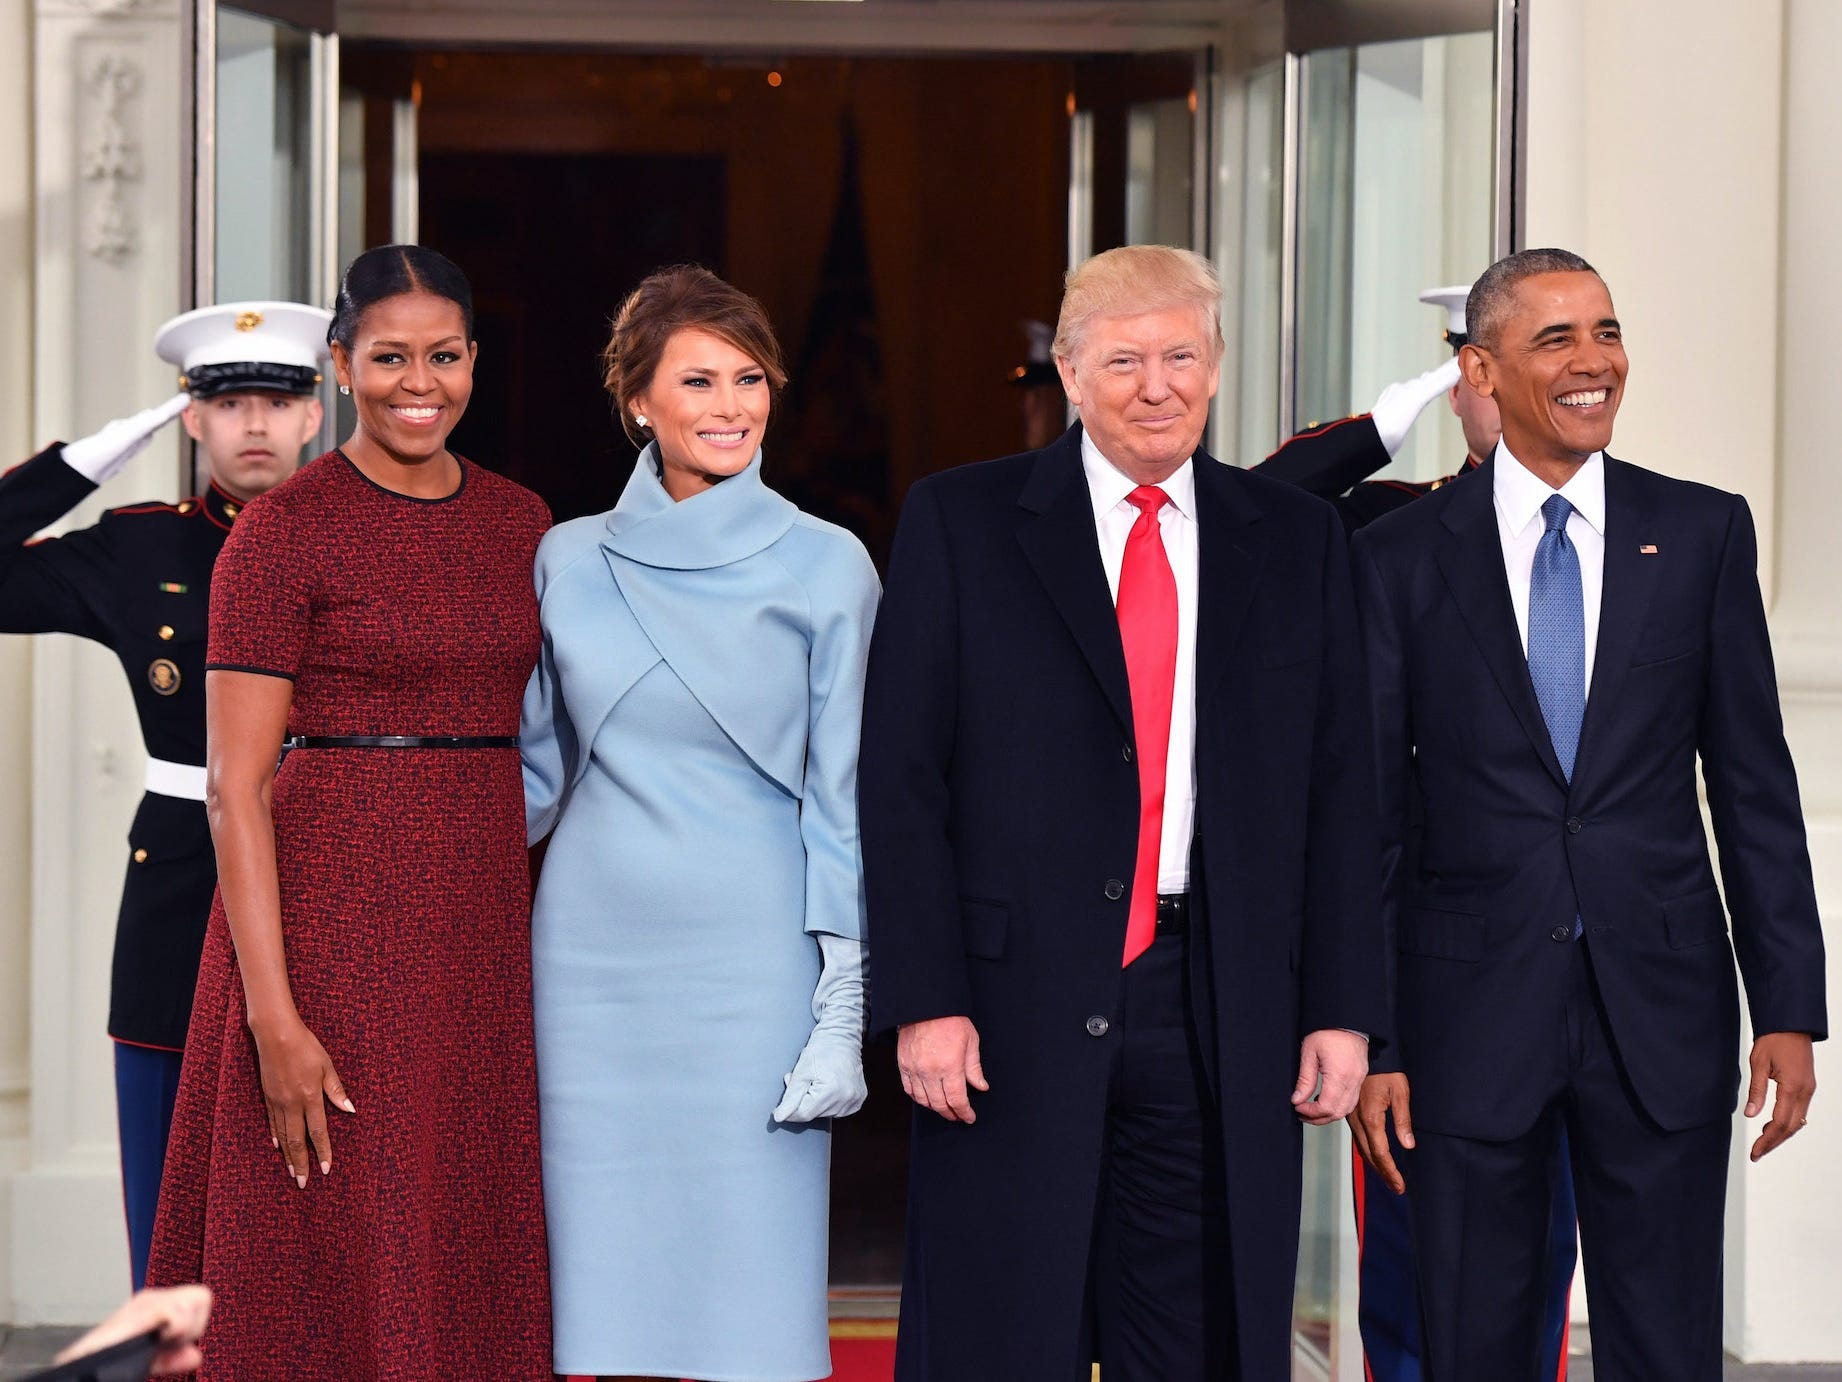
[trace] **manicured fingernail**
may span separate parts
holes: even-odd
[[[279,1140],[272,1135],[271,1140],[272,1148],[279,1150]]]
[[[305,1175],[298,1175],[294,1177],[298,1186],[302,1190],[308,1187],[308,1177]]]
[[[323,1160],[320,1164],[323,1176],[330,1175],[331,1164],[330,1160]]]
[[[355,1107],[351,1100],[348,1098],[342,1102],[341,1106],[347,1113],[355,1113]]]

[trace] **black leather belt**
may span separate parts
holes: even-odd
[[[1180,934],[1188,930],[1189,910],[1189,893],[1158,895],[1155,934],[1160,935]]]
[[[483,749],[519,747],[519,736],[371,735],[332,735],[328,736],[291,736],[283,740],[282,750],[335,748],[436,749]]]

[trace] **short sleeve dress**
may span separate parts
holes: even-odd
[[[339,1070],[357,1114],[329,1111],[334,1169],[299,1191],[270,1144],[256,1055],[221,895],[212,908],[166,1164],[149,1283],[206,1282],[217,1293],[201,1379],[418,1382],[550,1378],[549,1305],[534,1066],[527,858],[519,755],[515,748],[301,748],[287,752],[274,779],[273,810],[285,953],[296,1006]],[[380,488],[334,451],[244,510],[214,575],[207,666],[293,679],[289,734],[513,736],[540,640],[531,564],[549,515],[535,495],[466,461],[454,495],[426,502]]]

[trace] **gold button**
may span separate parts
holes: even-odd
[[[133,854],[133,860],[137,863],[145,863],[148,858],[148,851],[144,848],[137,848]]]
[[[235,520],[240,510],[236,505],[227,503],[224,507],[224,513],[226,518]]]
[[[181,502],[177,507],[177,511],[184,516],[190,514],[195,506],[193,500],[188,500]]]
[[[171,626],[163,625],[158,629],[158,637],[164,641],[169,641],[173,639],[175,635],[174,629]]]

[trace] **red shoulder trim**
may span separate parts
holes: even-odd
[[[1369,419],[1370,413],[1364,412],[1326,423],[1317,425],[1297,433],[1287,441],[1295,441],[1300,439],[1319,436],[1344,426]]]
[[[1428,486],[1423,482],[1408,482],[1395,479],[1383,479],[1371,483],[1381,486],[1390,487],[1417,497],[1427,491]]]
[[[198,512],[202,507],[195,498],[175,503],[151,501],[138,504],[114,508],[105,511],[105,516],[111,517],[126,516],[136,516],[157,513],[168,513],[183,517],[189,517]]]

